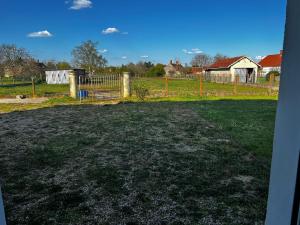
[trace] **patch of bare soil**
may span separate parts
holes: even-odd
[[[214,125],[200,117],[194,106],[187,103],[147,103],[106,106],[66,106],[5,114],[0,115],[0,181],[3,191],[8,224],[63,224],[125,224],[129,225],[140,224],[186,224],[219,225],[263,224],[267,184],[265,176],[259,169],[262,165],[257,159],[247,160],[250,154],[241,148]]]
[[[23,99],[11,98],[0,98],[0,104],[39,104],[44,102],[48,100],[49,99],[44,97],[40,97],[38,98],[27,98]]]

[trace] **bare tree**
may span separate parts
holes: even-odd
[[[191,62],[191,65],[195,67],[200,67],[202,68],[211,64],[213,61],[212,57],[207,54],[198,54],[196,55],[195,55]]]
[[[4,45],[0,45],[0,63],[1,71],[0,71],[3,75],[6,73],[11,76],[14,77],[25,78],[29,78],[33,76],[41,76],[43,73],[43,69],[38,61],[34,60],[28,52],[23,48],[19,48],[15,45],[8,45],[2,44]]]
[[[26,60],[31,58],[30,54],[23,48],[19,48],[15,45],[10,45],[2,44],[4,45],[0,45],[0,63],[11,63],[16,62],[22,60]]]
[[[3,74],[5,70],[9,72],[11,76],[19,76],[23,73],[24,69],[24,67],[28,62],[32,60],[32,58],[28,52],[24,49],[23,48],[19,48],[15,45],[10,45],[2,44],[4,45],[0,45],[0,63],[2,70]]]
[[[93,42],[89,40],[76,47],[75,48],[72,52],[73,58],[73,62],[75,66],[83,68],[87,70],[90,74],[94,74],[97,69],[102,68],[106,65],[107,61],[102,55],[98,53],[97,48],[97,42]]]
[[[218,53],[214,56],[214,60],[212,61],[216,62],[220,60],[223,60],[229,58],[228,56]]]

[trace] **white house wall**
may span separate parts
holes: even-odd
[[[265,77],[269,72],[274,71],[279,71],[277,72],[281,73],[281,67],[264,67],[262,70],[262,76]]]

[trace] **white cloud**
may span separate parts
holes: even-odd
[[[190,50],[185,49],[181,50],[186,54],[192,55],[195,54],[200,54],[204,52],[202,51],[198,48],[194,48]]]
[[[40,38],[51,37],[53,36],[49,31],[45,30],[43,31],[33,32],[28,34],[27,36],[31,38]]]
[[[191,51],[189,51],[186,49],[181,50],[186,54],[193,54],[193,52]]]
[[[149,58],[149,56],[147,55],[142,55],[141,58]]]
[[[102,31],[103,34],[108,34],[119,33],[119,30],[116,28],[108,28]]]
[[[196,53],[194,54],[200,54],[204,52],[202,51],[198,48],[194,48],[193,50],[192,48],[192,52]]]
[[[69,8],[75,10],[79,10],[85,8],[91,8],[92,6],[92,1],[90,0],[73,0],[73,3],[71,7]]]
[[[125,60],[126,58],[127,60],[127,56],[122,56],[121,58]]]
[[[102,49],[104,50],[99,50],[99,52],[103,54],[108,52],[108,50],[106,49]]]
[[[265,58],[265,56],[256,56],[255,59],[257,60],[261,60]]]

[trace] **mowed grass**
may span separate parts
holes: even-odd
[[[166,86],[168,86],[168,95],[173,96],[195,96],[199,95],[200,89],[200,83],[199,79],[169,79],[167,83],[165,78],[138,78],[133,80],[133,86],[136,84],[142,84],[150,91],[150,95],[160,95],[164,96],[166,92]],[[234,91],[234,84],[230,83],[224,83],[203,82],[203,92],[204,96],[234,96],[232,95],[241,96],[265,96],[269,95],[268,88],[256,87],[251,86],[247,85],[238,85],[236,89],[236,94]],[[274,91],[272,95],[278,94]]]
[[[15,84],[0,85],[0,98],[10,97],[14,97],[17,95],[27,95],[28,97],[32,96],[32,84],[30,83],[17,83],[14,85]],[[36,84],[35,89],[36,87],[36,96],[40,97],[49,96],[53,96],[58,95],[60,96],[69,94],[69,85],[51,85],[43,83],[39,83],[41,84]]]
[[[220,100],[222,101],[151,102],[122,104],[111,106],[62,106],[0,115],[0,175],[7,215],[9,224],[174,224],[229,225],[252,224],[263,225],[265,216],[276,102],[275,100]]]
[[[238,85],[236,94],[234,91],[234,84],[224,84],[207,82],[203,82],[203,92],[204,96],[267,96],[271,94],[269,93],[267,88],[257,87],[242,85]],[[195,79],[169,79],[168,84],[168,96],[180,96],[184,97],[191,96],[199,96],[199,91],[200,87],[199,80]],[[164,78],[138,78],[132,80],[132,84],[133,88],[136,84],[142,84],[148,89],[150,93],[150,97],[160,97],[165,96],[166,92],[166,82]],[[17,95],[27,95],[28,97],[32,96],[32,86],[30,82],[25,82],[23,83],[17,82],[14,84],[0,84],[0,98],[7,98],[14,97]],[[43,83],[38,83],[40,84],[36,84],[36,96],[41,97],[46,96],[63,96],[69,94],[69,85],[51,85]],[[273,96],[277,95],[277,92],[273,92],[271,95]],[[105,90],[105,87],[103,85],[102,89]],[[98,87],[97,90],[101,88]]]

